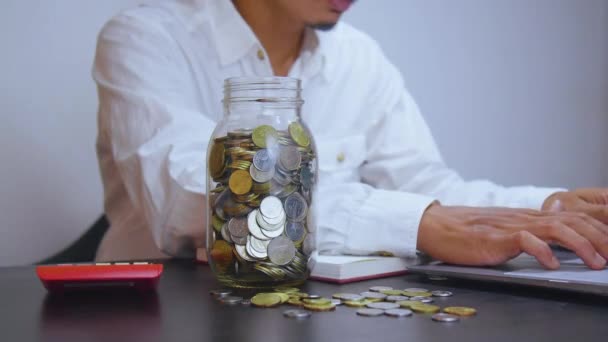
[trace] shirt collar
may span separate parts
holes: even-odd
[[[212,33],[221,66],[225,66],[238,61],[248,55],[254,47],[260,47],[262,46],[255,34],[239,13],[231,0],[222,0],[218,1],[210,1],[210,17],[213,22],[212,27]],[[305,71],[305,75],[310,77],[319,72],[321,72],[325,80],[328,79],[325,66],[326,62],[326,47],[322,42],[322,38],[318,31],[308,28],[307,27],[301,52],[299,57],[302,63],[302,67]]]

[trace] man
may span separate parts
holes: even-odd
[[[371,38],[338,20],[353,0],[184,0],[168,1],[127,11],[111,20],[100,33],[94,71],[100,98],[98,152],[105,190],[105,205],[111,226],[98,252],[99,260],[151,258],[166,255],[189,255],[204,242],[205,153],[211,132],[223,113],[220,105],[222,79],[234,76],[289,76],[303,79],[305,104],[303,114],[316,139],[321,167],[316,202],[320,252],[330,253],[363,254],[385,251],[400,256],[414,256],[417,250],[439,260],[466,265],[495,265],[525,252],[535,256],[542,265],[553,270],[559,266],[547,243],[556,243],[573,250],[593,269],[604,269],[608,255],[608,191],[604,189],[565,190],[528,187],[505,188],[486,181],[466,182],[444,165],[431,134],[413,99],[405,90],[401,76]]]

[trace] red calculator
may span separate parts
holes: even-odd
[[[49,292],[64,292],[72,290],[126,288],[132,288],[142,290],[152,290],[156,288],[163,271],[163,265],[159,264],[144,262],[115,262],[111,263],[77,264],[42,265],[36,267],[37,274],[42,283]]]

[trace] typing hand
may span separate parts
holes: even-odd
[[[586,213],[541,211],[522,209],[493,208],[452,207],[435,204],[428,208],[422,218],[418,233],[417,248],[435,259],[454,264],[477,266],[486,266],[502,264],[524,252],[533,256],[547,269],[559,269],[559,262],[552,253],[548,243],[556,243],[573,251],[592,269],[604,269],[608,256],[608,226]]]
[[[559,192],[552,195],[543,203],[543,211],[560,212],[566,211],[584,213],[604,223],[608,224],[608,188],[588,188],[565,192]]]

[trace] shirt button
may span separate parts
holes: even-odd
[[[344,163],[345,157],[344,152],[343,154],[342,152],[338,154],[336,158],[338,162],[342,163],[343,161]]]
[[[262,49],[258,49],[257,54],[258,59],[262,61],[265,59],[265,54],[263,50]]]

